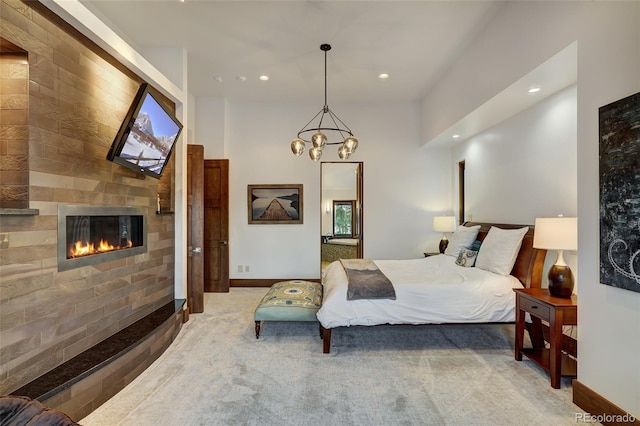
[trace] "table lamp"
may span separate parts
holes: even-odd
[[[433,230],[437,232],[443,232],[443,236],[440,242],[439,247],[439,252],[443,254],[449,242],[446,235],[447,232],[454,232],[456,229],[455,216],[435,216],[433,219]]]
[[[548,288],[551,295],[568,298],[572,295],[574,287],[574,280],[572,272],[564,260],[563,255],[563,250],[577,250],[577,217],[560,217],[542,218],[536,218],[533,245],[534,248],[553,250],[558,250],[558,255],[554,264],[550,269],[548,274],[549,284]]]

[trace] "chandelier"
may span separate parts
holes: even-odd
[[[309,150],[309,156],[313,161],[317,161],[321,158],[323,149],[327,145],[339,145],[338,152],[339,158],[343,160],[348,159],[355,151],[358,145],[358,141],[354,136],[352,132],[329,108],[327,102],[327,53],[332,47],[328,44],[321,44],[320,49],[325,53],[324,88],[324,106],[298,133],[296,138],[291,142],[291,150],[296,156],[300,156],[304,151],[306,143],[313,145]],[[337,138],[339,134],[340,141],[329,142],[327,132]],[[320,118],[316,127],[309,127],[319,116]],[[307,135],[312,133],[310,139],[306,139]]]

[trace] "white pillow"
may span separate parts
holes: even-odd
[[[444,254],[458,258],[457,257],[462,249],[468,248],[472,245],[476,238],[480,228],[480,225],[477,225],[469,227],[462,226],[457,228],[449,240],[448,246],[445,250]]]
[[[499,274],[505,276],[510,274],[515,262],[522,243],[522,239],[527,232],[529,228],[525,227],[517,229],[503,229],[492,226],[486,236],[481,246],[476,260],[475,267]]]

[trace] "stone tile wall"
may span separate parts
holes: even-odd
[[[172,166],[161,180],[140,177],[131,171],[106,160],[106,155],[141,81],[134,75],[36,1],[0,0],[0,37],[23,49],[28,54],[28,207],[40,212],[36,216],[0,216],[0,232],[5,238],[0,248],[0,394],[10,393],[174,299],[174,215],[156,215],[157,194],[162,192],[166,200],[174,190]],[[147,209],[148,252],[128,258],[62,272],[57,272],[57,208],[59,204],[74,204],[141,207]],[[2,133],[17,131],[8,125],[2,124]]]

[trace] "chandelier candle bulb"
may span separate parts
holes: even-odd
[[[344,160],[349,158],[350,156],[350,154],[344,144],[339,147],[338,152],[339,158]]]
[[[314,147],[321,149],[326,145],[327,139],[326,135],[320,131],[318,131],[313,135],[311,140],[313,144]]]
[[[297,138],[292,141],[291,146],[292,151],[294,155],[299,156],[304,152],[305,144],[303,140],[299,138]]]
[[[314,161],[318,161],[321,157],[322,153],[322,151],[320,148],[314,147],[309,150],[309,154],[310,158]]]
[[[358,145],[358,141],[355,137],[351,136],[352,137],[347,137],[344,141],[344,146],[351,155],[356,149]]]

